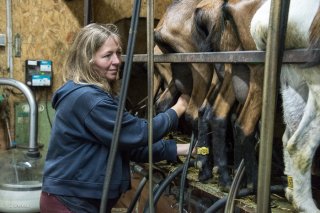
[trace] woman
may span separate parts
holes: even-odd
[[[55,120],[51,132],[51,137],[45,164],[42,191],[40,202],[40,209],[42,213],[53,212],[73,212],[77,213],[86,212],[99,212],[101,198],[106,169],[118,107],[118,83],[119,69],[121,62],[121,41],[116,26],[112,25],[101,25],[93,23],[86,26],[80,30],[73,43],[66,61],[63,78],[66,83],[56,91],[52,99],[52,104],[56,112]],[[148,158],[148,126],[146,120],[134,116],[124,111],[118,148],[109,188],[109,193],[107,211],[111,211],[121,194],[130,189],[130,172],[129,161],[146,162]],[[189,144],[177,144],[173,141],[165,141],[160,139],[167,133],[177,127],[179,117],[185,112],[189,96],[181,96],[175,105],[165,112],[159,114],[153,118],[154,137],[153,152],[153,161],[168,160],[175,161],[178,155],[185,155],[189,148]]]

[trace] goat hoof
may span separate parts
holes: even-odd
[[[229,192],[231,187],[231,183],[219,183],[219,185],[218,186],[220,191],[228,193]]]
[[[218,183],[218,185],[219,189],[223,192],[229,192],[231,187],[232,182],[231,181],[227,181],[223,180],[220,179]]]
[[[206,169],[202,169],[204,170],[199,171],[198,178],[200,182],[204,183],[208,183],[210,179],[212,179],[213,176],[211,170]]]
[[[199,159],[196,163],[199,169],[198,178],[199,181],[201,182],[205,182],[212,178],[213,176],[212,172],[212,168],[211,164],[207,159],[203,158],[201,159]]]

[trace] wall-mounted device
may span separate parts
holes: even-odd
[[[48,60],[26,60],[26,84],[31,87],[50,87],[52,84],[52,72],[53,74],[52,65],[52,61]]]

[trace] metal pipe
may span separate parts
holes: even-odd
[[[276,99],[276,92],[278,79],[278,75],[281,69],[281,62],[282,62],[287,19],[290,1],[284,0],[272,0],[271,4],[268,34],[266,53],[266,60],[264,74],[262,115],[261,122],[262,120],[261,131],[261,141],[259,153],[258,185],[257,194],[257,212],[261,213],[265,213],[269,212],[270,181],[273,140],[274,122]]]
[[[223,63],[265,63],[266,51],[254,51],[236,51],[214,52],[204,52],[182,53],[171,53],[158,55],[154,55],[154,62],[157,63],[216,63],[214,62]],[[312,52],[320,54],[320,50],[318,49],[309,50],[305,49],[294,49],[292,50],[285,50],[282,63],[298,64],[296,63],[316,62],[316,60],[313,61],[305,57]],[[147,62],[148,54],[135,54],[133,57],[133,62]],[[126,56],[124,54],[121,59],[125,60]]]
[[[92,1],[90,0],[84,0],[84,26],[85,26],[91,23],[92,21]]]
[[[7,27],[6,25],[7,31],[7,41],[8,45],[7,52],[8,50],[7,59],[7,65],[9,69],[9,77],[12,78],[13,78],[13,51],[12,34],[12,12],[11,14],[12,9],[11,5],[11,0],[7,0],[6,3],[6,21]]]
[[[148,68],[148,143],[149,151],[148,149],[149,163],[149,208],[149,212],[154,213],[153,196],[153,160],[152,150],[153,138],[153,98],[154,100],[153,93],[154,83],[153,79],[154,73],[154,1],[152,0],[148,0],[147,5],[147,46],[148,64],[147,62]]]
[[[40,153],[38,148],[37,139],[37,122],[38,117],[37,104],[34,97],[32,92],[28,86],[21,82],[10,78],[0,78],[0,85],[7,85],[12,86],[18,89],[24,94],[27,99],[29,106],[30,110],[29,115],[30,119],[29,120],[30,131],[29,138],[29,145],[27,155],[30,157],[36,158],[40,157]]]

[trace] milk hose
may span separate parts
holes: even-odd
[[[191,157],[195,139],[194,138],[194,134],[192,134],[191,140],[188,153],[187,158],[184,164],[183,171],[181,177],[180,183],[179,198],[179,212],[182,213],[183,211],[184,192],[184,191],[187,174],[187,172],[189,165],[190,159]]]
[[[235,175],[230,190],[228,194],[228,196],[225,208],[225,213],[232,212],[234,211],[234,204],[237,193],[239,189],[240,184],[244,173],[245,172],[244,159],[242,159]]]
[[[205,213],[214,213],[218,211],[220,209],[224,207],[227,201],[228,197],[229,196],[224,196],[226,197],[223,197],[217,201],[204,212]],[[237,194],[236,198],[241,198],[246,196],[253,195],[254,193],[253,189],[244,188],[244,189],[239,190],[238,194]],[[284,190],[284,186],[280,185],[276,185],[269,187],[271,188],[271,192],[276,193],[283,192]]]
[[[132,169],[133,171],[138,173],[143,176],[143,177],[139,184],[131,201],[127,210],[128,213],[134,212],[133,211],[133,210],[140,196],[143,189],[149,178],[149,175],[147,171],[145,170],[140,166],[136,164],[135,163],[132,167]],[[161,180],[157,180],[158,183],[154,185],[154,192],[159,188]],[[160,172],[162,171],[159,171],[164,179],[165,175]]]
[[[143,177],[138,186],[133,197],[129,206],[127,210],[128,213],[132,213],[135,206],[137,201],[140,196],[143,189],[148,180],[148,174],[142,167],[135,165],[133,166],[133,170],[141,174]]]
[[[117,111],[116,121],[111,145],[109,155],[105,176],[101,201],[100,209],[100,213],[105,213],[107,205],[108,195],[110,182],[114,165],[115,158],[118,146],[118,141],[120,133],[121,127],[121,123],[123,115],[125,104],[129,82],[131,71],[132,61],[138,24],[141,2],[141,0],[135,0],[134,2],[130,28],[128,41],[127,50],[123,75],[123,79],[120,94],[119,107]]]
[[[185,164],[183,164],[177,168],[170,174],[167,177],[161,184],[156,191],[154,195],[154,205],[155,207],[160,197],[163,192],[172,181],[175,177],[181,173],[183,169]],[[147,204],[144,210],[144,213],[148,213],[149,211],[149,207]],[[193,160],[191,160],[188,164],[189,167],[194,165],[195,161]]]

